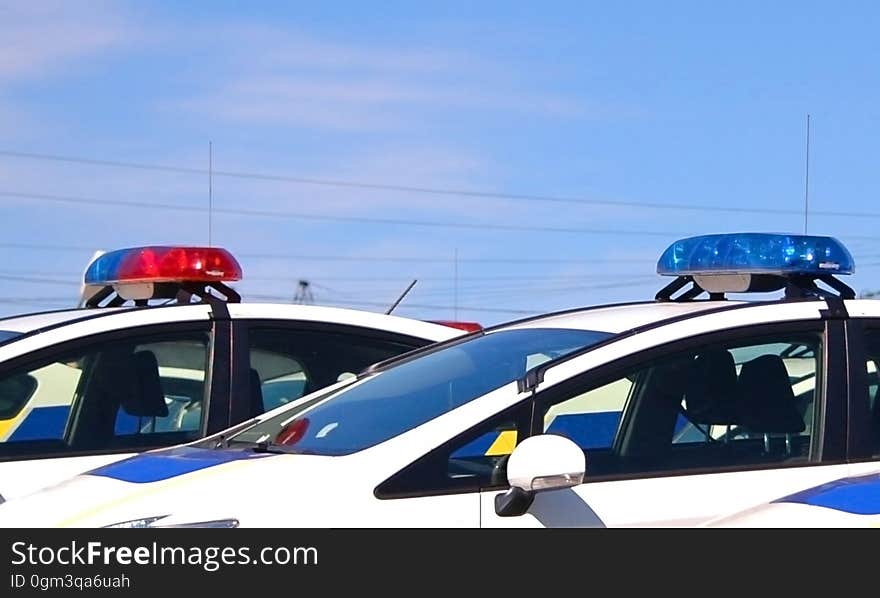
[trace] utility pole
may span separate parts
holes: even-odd
[[[311,289],[310,281],[302,279],[298,281],[298,286],[293,301],[300,304],[311,304],[315,301]]]

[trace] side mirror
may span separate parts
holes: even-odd
[[[495,514],[504,517],[523,515],[532,504],[536,492],[566,488],[581,484],[585,475],[586,461],[583,450],[570,439],[552,434],[543,434],[527,438],[516,447],[510,456],[507,465],[507,475],[510,491],[495,497]]]

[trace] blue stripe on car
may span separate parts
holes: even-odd
[[[614,411],[606,412],[581,413],[573,414],[561,414],[556,416],[551,423],[547,432],[564,436],[575,442],[581,449],[607,448],[612,445],[620,419],[621,413]]]
[[[70,410],[69,405],[62,405],[58,406],[38,407],[32,409],[7,440],[7,442],[37,440],[49,440],[62,439]]]
[[[875,515],[880,514],[880,474],[841,479],[772,501],[776,503],[797,503],[828,508],[853,514],[866,515]]]
[[[134,483],[146,483],[164,480],[230,462],[267,457],[272,455],[261,453],[257,453],[247,449],[205,449],[190,447],[179,447],[155,453],[145,453],[86,472],[87,475],[101,476]]]

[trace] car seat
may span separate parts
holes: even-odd
[[[777,355],[767,354],[755,358],[743,364],[740,373],[738,382],[739,392],[737,414],[738,422],[749,432],[764,435],[765,452],[770,452],[770,434],[786,434],[786,452],[791,450],[791,434],[797,434],[804,431],[806,426],[797,406],[788,373],[782,358]]]

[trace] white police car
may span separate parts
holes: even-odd
[[[673,526],[698,524],[858,472],[880,471],[876,361],[880,360],[880,301],[859,299],[837,276],[853,272],[851,253],[832,237],[750,234],[696,236],[673,243],[659,259],[658,273],[676,277],[650,301],[573,310],[505,324],[387,361],[362,374],[200,442],[144,454],[94,470],[56,486],[0,506],[1,526],[229,527],[242,526]],[[781,291],[785,297],[758,301],[729,301],[727,293]]]
[[[252,418],[391,356],[465,334],[454,327],[370,312],[300,305],[243,303],[228,283],[241,279],[241,268],[233,256],[221,248],[173,247],[142,247],[110,252],[95,259],[85,273],[85,284],[95,291],[84,308],[34,314],[0,319],[0,494],[8,499],[142,450],[192,441]],[[173,305],[156,306],[156,299]]]

